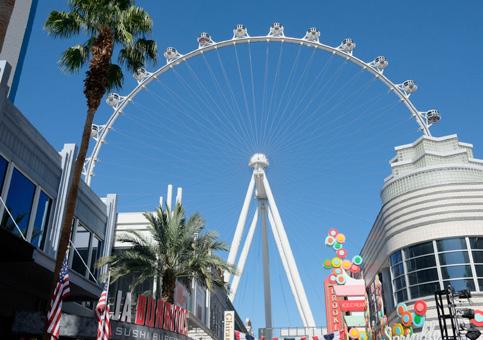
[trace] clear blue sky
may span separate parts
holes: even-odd
[[[230,243],[250,174],[246,162],[253,151],[267,152],[271,162],[268,175],[285,224],[317,323],[325,324],[322,282],[325,276],[321,265],[324,258],[333,254],[322,246],[328,227],[336,226],[347,234],[350,254],[358,252],[380,207],[379,191],[390,170],[388,162],[396,145],[410,143],[419,136],[416,125],[395,97],[387,94],[385,88],[355,67],[308,49],[284,47],[280,72],[275,65],[281,46],[258,46],[220,51],[229,83],[238,97],[233,102],[228,86],[216,87],[216,81],[223,84],[223,72],[216,54],[197,59],[149,87],[126,111],[102,152],[92,187],[101,195],[111,192],[119,193],[121,211],[151,210],[169,182],[183,187],[188,211],[199,211],[206,217],[209,228],[218,230],[223,239]],[[365,61],[382,54],[391,60],[386,74],[396,82],[415,78],[420,89],[412,98],[419,109],[439,108],[443,119],[432,131],[435,136],[457,133],[462,141],[474,144],[476,157],[483,157],[482,67],[483,5],[482,1],[315,1],[307,2],[281,1],[179,1],[138,1],[153,15],[155,26],[152,37],[158,41],[160,58],[158,66],[165,63],[161,55],[165,47],[176,46],[182,53],[195,48],[197,34],[206,30],[217,40],[230,38],[234,24],[244,23],[252,35],[265,34],[273,21],[283,22],[289,36],[302,36],[309,26],[320,28],[322,41],[335,46],[344,38],[352,37],[358,44],[355,54]],[[83,75],[64,75],[57,68],[57,58],[70,41],[50,39],[41,27],[50,9],[62,8],[63,1],[40,1],[16,101],[21,110],[57,149],[67,142],[79,142],[85,109],[82,87]],[[260,261],[260,238],[258,234],[235,302],[242,318],[251,317],[257,327],[263,325],[262,271]],[[271,251],[274,326],[301,325],[279,258]],[[108,116],[110,109],[103,104],[95,121],[102,124]],[[128,93],[135,84],[129,80],[121,93]],[[326,71],[319,82],[315,82],[316,74],[326,66]],[[237,55],[240,65],[242,84],[237,69]]]

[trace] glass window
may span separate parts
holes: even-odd
[[[425,256],[416,258],[406,261],[407,271],[409,272],[422,269],[436,266],[436,260],[434,255],[427,255],[429,256]]]
[[[481,251],[474,251],[472,252],[474,263],[483,263],[483,252]]]
[[[39,196],[39,198],[37,209],[31,241],[34,246],[43,248],[44,243],[47,230],[46,226],[47,226],[49,220],[52,201],[42,190]]]
[[[475,290],[474,283],[475,282],[471,279],[463,279],[459,280],[447,280],[443,281],[444,286],[447,287],[449,283],[455,291],[460,291],[466,289],[473,291]]]
[[[414,257],[420,256],[432,253],[434,253],[434,249],[433,247],[432,240],[428,242],[422,243],[408,248],[404,250],[406,259],[408,259]]]
[[[428,283],[410,287],[411,299],[427,296],[434,295],[435,291],[439,290],[440,289],[439,282],[431,282],[433,283]]]
[[[4,158],[0,156],[0,194],[2,190],[8,163]]]
[[[441,267],[441,268],[443,279],[461,278],[466,277],[472,277],[472,273],[471,268],[469,265],[461,265],[459,266],[451,266]]]
[[[476,249],[483,250],[483,237],[472,237],[468,240],[470,240],[470,245],[472,249]]]
[[[476,273],[477,277],[483,277],[483,265],[475,265]]]
[[[438,275],[436,267],[431,269],[429,269],[413,272],[408,274],[409,285],[421,284],[422,283],[433,281],[437,281],[438,279]]]
[[[466,251],[458,251],[456,252],[452,252],[439,254],[440,264],[442,265],[457,264],[461,264],[468,263],[469,261],[468,252]]]
[[[394,265],[402,261],[402,256],[401,251],[396,251],[398,252],[393,253],[390,258],[391,264],[392,265]]]
[[[479,279],[478,282],[480,289],[480,291],[483,290],[483,279]]]
[[[35,189],[35,185],[17,169],[14,169],[11,180],[6,203],[7,207],[24,236],[26,236],[26,232],[28,227]],[[5,212],[2,219],[1,227],[7,229],[15,234],[20,236],[18,231],[9,215]]]
[[[392,271],[393,277],[397,277],[403,274],[404,270],[403,268],[403,264],[401,263],[397,265],[393,267],[392,266]]]
[[[96,236],[92,235],[92,251],[90,267],[90,271],[97,277],[97,271],[98,273],[97,266],[97,262],[99,259],[101,255],[102,251],[102,243]],[[93,279],[91,275],[88,276],[92,281]]]
[[[73,256],[72,269],[73,269],[80,274],[85,275],[87,271],[87,267],[83,264],[82,259],[88,265],[89,246],[90,238],[90,233],[83,226],[79,224],[76,231],[74,245],[77,251],[73,250]]]
[[[406,287],[405,277],[403,276],[394,280],[394,282],[395,290],[399,290],[404,287]]]
[[[467,249],[466,244],[466,242],[464,238],[451,238],[449,239],[438,240],[437,243],[437,247],[439,252],[454,250],[465,250]]]
[[[397,303],[401,302],[409,300],[408,299],[408,297],[406,289],[403,289],[403,290],[396,292],[396,299]]]

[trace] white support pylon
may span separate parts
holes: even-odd
[[[253,172],[237,225],[227,261],[230,264],[234,264],[238,253],[238,249],[242,238],[250,203],[254,197],[257,201],[258,205],[253,219],[236,268],[238,272],[234,276],[229,297],[233,302],[235,298],[240,278],[243,272],[257,223],[257,212],[262,225],[262,246],[264,273],[265,327],[271,329],[271,301],[268,240],[266,224],[268,219],[282,263],[304,327],[315,327],[315,322],[300,276],[281,217],[274,199],[265,171],[269,164],[265,154],[255,154],[250,159],[249,166],[253,168]],[[230,282],[230,275],[225,272],[225,281]]]

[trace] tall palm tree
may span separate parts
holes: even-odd
[[[156,289],[152,294],[157,298],[161,298],[169,303],[173,303],[176,283],[177,280],[183,283],[189,289],[191,280],[195,279],[205,287],[211,290],[215,286],[225,288],[223,276],[224,271],[234,272],[233,267],[229,265],[215,253],[222,251],[227,251],[227,247],[223,242],[219,241],[216,232],[205,232],[205,222],[199,214],[194,214],[186,221],[183,207],[179,203],[173,211],[159,207],[155,213],[145,213],[144,215],[149,222],[147,235],[133,230],[124,232],[117,237],[118,241],[125,243],[127,248],[114,255],[101,259],[98,265],[110,264],[111,276],[111,283],[126,275],[133,274],[136,278],[129,288],[133,289],[147,281],[155,282]]]
[[[129,71],[134,72],[144,65],[146,61],[156,62],[157,48],[155,41],[146,38],[146,34],[151,32],[153,24],[151,18],[147,12],[141,8],[136,6],[134,0],[68,0],[69,11],[51,11],[45,23],[45,30],[54,37],[67,38],[78,35],[87,38],[84,43],[75,45],[66,49],[61,57],[59,63],[66,72],[77,72],[86,67],[83,92],[87,103],[87,111],[80,148],[74,167],[66,203],[66,211],[63,220],[52,285],[52,291],[55,286],[55,280],[58,276],[69,242],[72,222],[74,215],[80,180],[89,144],[93,119],[103,97],[109,89],[123,86],[123,74],[121,66],[126,66]],[[113,56],[117,45],[117,63],[113,63]]]

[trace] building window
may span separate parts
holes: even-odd
[[[36,215],[34,222],[33,230],[31,239],[31,243],[36,247],[43,249],[46,237],[47,227],[49,221],[52,202],[52,199],[47,196],[43,191],[41,191],[39,197],[37,208]]]
[[[8,166],[8,162],[2,157],[0,155],[0,194],[1,194],[5,178],[6,172]]]
[[[83,276],[86,276],[87,272],[87,267],[85,267],[89,265],[89,252],[90,236],[90,232],[79,223],[77,226],[75,233],[74,244],[73,256],[72,269]]]
[[[460,251],[441,253],[439,255],[440,263],[443,267],[443,265],[447,265],[462,264],[469,263],[469,258],[468,253],[465,249],[465,251]]]
[[[393,280],[394,294],[397,304],[401,301],[407,300],[407,295],[406,280],[404,274],[404,267],[402,255],[401,251],[397,251],[391,255],[390,259],[391,263],[391,271]]]
[[[102,253],[102,247],[103,243],[97,236],[93,235],[91,237],[91,250],[90,269],[92,273],[96,276],[96,279],[98,276],[98,272],[97,263]],[[92,276],[90,275],[89,274],[89,279],[93,280]]]
[[[21,232],[25,237],[28,228],[32,206],[34,195],[36,188],[34,184],[29,179],[16,169],[14,169],[11,179],[10,186],[8,191],[6,205],[12,216],[15,221],[15,223],[13,222],[7,212],[4,212],[2,220],[1,227],[6,229],[20,236],[15,224],[17,224]]]
[[[409,291],[411,299],[433,294],[436,289],[439,289],[439,280],[436,265],[436,259],[434,251],[433,242],[429,241],[409,247],[404,250],[408,282],[409,282]]]
[[[479,290],[483,292],[483,237],[472,237],[468,239],[470,244],[473,260],[475,267],[476,275],[478,279]]]

